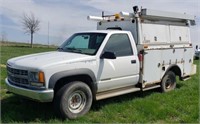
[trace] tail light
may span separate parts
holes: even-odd
[[[139,53],[138,57],[140,62],[143,61],[143,54]]]

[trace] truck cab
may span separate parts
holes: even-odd
[[[71,89],[74,85],[84,90],[68,93],[70,101],[68,106],[70,106],[68,112],[72,114],[63,114],[64,117],[73,118],[77,117],[77,111],[82,113],[82,108],[84,108],[91,105],[91,101],[103,99],[121,94],[127,93],[133,90],[139,91],[141,89],[135,87],[139,80],[139,62],[137,50],[134,39],[132,36],[131,32],[127,31],[99,30],[97,31],[88,31],[76,33],[63,43],[57,50],[59,51],[42,53],[30,55],[9,59],[7,62],[8,77],[6,79],[7,88],[10,92],[43,102],[50,102],[54,101],[55,106],[59,107],[58,103],[63,102],[62,95],[66,92],[71,92],[66,90],[62,91],[63,88]],[[80,100],[80,103],[73,103],[74,100]],[[119,89],[123,89],[120,93]],[[83,109],[86,113],[87,109]]]

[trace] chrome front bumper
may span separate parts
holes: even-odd
[[[5,80],[8,91],[12,92],[12,93],[27,97],[32,99],[35,100],[42,102],[52,102],[54,96],[54,92],[52,88],[52,90],[36,90],[26,89],[21,87],[15,86],[9,83],[8,79],[6,78]]]

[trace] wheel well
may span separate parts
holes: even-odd
[[[171,71],[175,73],[175,75],[179,76],[180,79],[181,77],[181,71],[179,67],[177,66],[172,66],[165,72]]]
[[[54,96],[60,88],[66,84],[73,81],[81,81],[87,84],[90,88],[92,92],[93,96],[93,98],[96,92],[96,88],[94,84],[92,83],[94,83],[91,78],[90,76],[86,75],[75,75],[77,76],[72,76],[64,77],[58,80],[55,85],[53,89],[54,89]]]

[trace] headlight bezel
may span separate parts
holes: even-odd
[[[43,71],[29,71],[28,76],[30,85],[33,86],[40,87],[44,87],[45,85],[45,76]]]
[[[36,82],[36,84],[39,80],[37,79],[39,79],[38,72],[29,72],[29,82]]]

